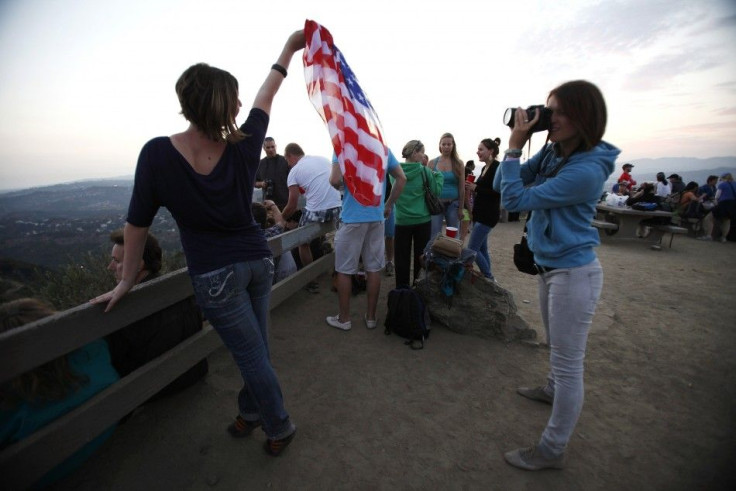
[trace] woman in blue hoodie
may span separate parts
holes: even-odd
[[[514,123],[505,157],[495,177],[494,188],[501,192],[503,207],[510,211],[529,210],[533,212],[528,224],[528,244],[534,256],[538,271],[540,308],[550,350],[550,370],[546,385],[533,388],[521,387],[516,391],[524,397],[552,405],[552,413],[540,440],[536,445],[507,452],[504,459],[512,465],[529,470],[563,467],[564,452],[582,409],[584,392],[583,369],[587,337],[602,287],[603,275],[595,250],[599,243],[599,233],[591,224],[604,184],[614,169],[615,159],[621,151],[602,140],[605,129],[607,116],[604,98],[596,86],[586,81],[570,81],[552,90],[547,98],[547,110],[551,113],[547,145],[524,164],[520,164],[521,151],[531,134],[531,130],[540,118],[539,109],[530,121],[522,108],[515,110]]]

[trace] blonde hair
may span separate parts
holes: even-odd
[[[439,141],[441,144],[441,140],[445,138],[450,138],[452,141],[452,150],[450,156],[452,167],[453,172],[460,181],[464,180],[464,165],[458,154],[456,142],[453,135],[449,132],[445,132],[441,137]],[[441,148],[440,151],[441,154]]]
[[[423,148],[424,148],[424,144],[419,140],[411,140],[406,143],[402,150],[402,157],[406,159],[410,158],[413,153]]]

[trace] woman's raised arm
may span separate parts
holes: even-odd
[[[257,93],[253,105],[254,108],[258,108],[269,114],[274,97],[281,85],[286,75],[289,64],[294,54],[305,47],[305,35],[302,29],[291,34],[275,64],[270,71],[263,84]]]

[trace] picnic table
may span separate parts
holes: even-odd
[[[600,203],[596,206],[597,212],[597,218],[593,221],[593,225],[600,230],[607,236],[616,236],[620,238],[637,238],[636,232],[640,221],[644,219],[658,217],[671,218],[675,215],[671,212],[659,210],[648,211],[636,210],[629,207],[622,207],[612,206],[605,203]],[[652,225],[651,227],[652,231],[648,238],[659,246],[665,234],[670,233],[671,235],[669,245],[671,247],[673,238],[675,234],[687,234],[687,229],[670,224]]]

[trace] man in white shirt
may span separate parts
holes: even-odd
[[[287,220],[296,212],[299,195],[303,192],[307,201],[299,222],[300,226],[312,222],[326,222],[339,219],[342,203],[340,193],[330,185],[329,178],[331,170],[331,163],[327,158],[316,156],[305,156],[304,152],[298,144],[290,143],[285,147],[284,155],[291,169],[287,181],[289,192],[288,202],[281,215]],[[301,244],[299,248],[300,259],[303,267],[309,265],[313,260],[309,244]]]

